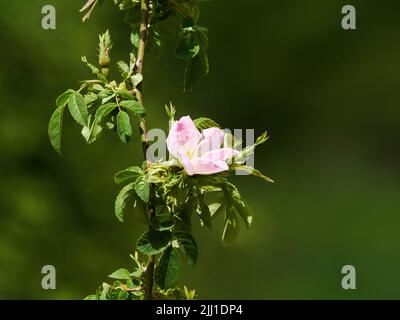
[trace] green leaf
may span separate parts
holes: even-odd
[[[258,170],[249,166],[233,164],[230,168],[230,170],[234,170],[243,171],[249,174],[253,175],[262,179],[268,182],[274,182],[272,179],[264,175]]]
[[[176,48],[174,54],[177,58],[184,60],[188,60],[192,59],[199,53],[200,49],[200,45],[196,40],[195,36],[191,33],[187,33],[180,39]]]
[[[235,241],[239,233],[240,229],[240,224],[237,216],[233,208],[229,208],[231,209],[227,209],[227,218],[226,218],[223,232],[222,237],[222,241],[224,245],[228,245]]]
[[[108,89],[105,89],[101,90],[98,94],[98,98],[102,100],[102,101],[104,100],[113,94],[113,91],[112,91]]]
[[[138,240],[137,245],[137,250],[142,253],[148,255],[154,255],[159,253],[165,250],[169,245],[172,235],[170,231],[159,231],[152,229],[142,234]]]
[[[66,105],[67,104],[70,97],[75,91],[71,89],[68,90],[62,94],[56,99],[56,103],[57,107],[61,107]]]
[[[135,184],[135,190],[139,197],[146,203],[150,202],[149,201],[150,189],[150,185],[148,181],[148,179],[146,175],[142,174],[136,179]]]
[[[138,73],[131,76],[131,81],[133,86],[135,87],[143,81],[143,75]]]
[[[199,56],[201,60],[201,66],[202,70],[201,71],[202,76],[207,76],[209,73],[210,68],[209,67],[209,62],[207,52],[203,50],[201,50],[199,54]]]
[[[149,32],[147,45],[146,49],[148,49],[149,53],[156,57],[160,57],[162,53],[162,44],[160,32],[159,32],[156,24],[153,24],[150,29]]]
[[[107,78],[103,76],[100,72],[99,68],[98,68],[92,64],[88,62],[86,56],[84,56],[80,59],[87,65],[87,67],[91,70],[92,74],[96,75],[101,81],[107,82]]]
[[[84,300],[98,300],[98,299],[97,295],[93,294],[91,295],[89,295],[84,298]]]
[[[253,220],[253,214],[250,208],[244,203],[237,203],[235,206],[235,208],[239,214],[240,218],[241,217],[247,228],[250,228],[251,225]]]
[[[178,254],[175,249],[170,246],[165,250],[156,268],[155,273],[155,278],[156,282],[161,289],[165,289],[173,287],[178,281],[182,271],[182,265],[181,260]]]
[[[124,61],[120,61],[118,62],[117,63],[117,67],[119,71],[120,72],[123,79],[127,79],[129,76],[131,71],[129,65]]]
[[[176,113],[176,109],[172,104],[171,102],[170,105],[165,105],[165,109],[168,116],[170,120],[170,121],[174,121],[174,118]]]
[[[201,47],[204,52],[206,52],[209,46],[208,32],[207,28],[201,27],[197,27],[196,30],[196,36],[197,40]]]
[[[117,300],[128,300],[129,298],[129,293],[123,290],[120,290],[117,297]]]
[[[101,287],[101,292],[99,296],[99,300],[108,300],[108,295],[112,289],[112,288],[109,284],[105,283],[103,283]]]
[[[120,106],[132,112],[134,112],[133,113],[138,121],[140,121],[145,115],[146,114],[145,109],[141,103],[137,101],[133,100],[128,100],[126,101],[122,101],[120,104]]]
[[[262,133],[256,140],[256,141],[255,145],[257,146],[262,144],[266,142],[269,138],[268,134],[266,131]]]
[[[81,133],[85,140],[88,144],[93,143],[98,138],[102,131],[103,130],[101,126],[95,123],[93,123],[91,127],[84,126],[82,129]],[[91,115],[89,115],[89,123],[90,121]]]
[[[133,98],[132,94],[128,91],[125,89],[118,89],[117,88],[116,93],[124,99],[128,100],[132,100]]]
[[[120,222],[124,222],[124,209],[126,205],[126,201],[130,194],[132,189],[134,189],[135,185],[134,183],[131,183],[122,188],[116,199],[115,204],[115,214],[117,218]]]
[[[101,102],[103,104],[105,104],[110,101],[116,97],[116,94],[114,93],[108,96],[103,98]]]
[[[216,219],[216,218],[222,214],[225,209],[225,203],[213,203],[209,205],[209,207],[210,211],[212,220]]]
[[[75,92],[70,95],[68,102],[68,107],[70,112],[72,116],[75,120],[78,123],[83,126],[88,126],[88,112],[86,104],[83,97],[80,93],[76,92]]]
[[[117,108],[117,104],[112,102],[113,103],[108,103],[103,105],[98,108],[95,114],[94,123],[96,124],[100,124],[102,120],[106,117],[113,111]]]
[[[131,35],[130,39],[131,41],[131,45],[132,43],[133,47],[137,49],[139,46],[139,34],[136,32],[132,32]]]
[[[139,167],[137,166],[133,166],[123,170],[122,170],[115,174],[114,179],[117,184],[130,180],[133,180],[137,178],[137,176],[143,174],[143,170]]]
[[[154,216],[150,223],[152,227],[157,230],[162,231],[169,230],[173,229],[174,225],[174,219],[172,214],[170,213],[164,213],[166,214],[161,214]]]
[[[48,133],[51,144],[56,151],[61,155],[62,155],[61,144],[62,136],[62,132],[63,114],[65,106],[59,106],[54,112],[50,119],[48,129]]]
[[[205,202],[203,193],[198,195],[199,205],[198,212],[202,223],[208,227],[210,229],[212,229],[212,220],[211,213],[207,204]]]
[[[189,265],[193,265],[196,263],[198,254],[198,249],[197,244],[195,240],[191,234],[187,232],[179,231],[181,232],[175,232],[175,236],[177,239],[179,244],[187,259]]]
[[[84,96],[84,100],[87,105],[91,104],[92,103],[98,99],[98,98],[97,94],[93,93],[94,92],[90,92],[85,95]]]
[[[128,143],[130,140],[132,136],[132,129],[131,127],[129,115],[125,112],[121,110],[118,114],[117,119],[117,129],[118,135],[120,139],[123,143]]]
[[[202,75],[203,67],[203,61],[198,53],[193,59],[188,62],[185,69],[184,78],[184,92],[188,92],[192,91],[193,87],[197,84],[200,79]]]
[[[126,280],[131,280],[130,273],[127,269],[121,268],[120,268],[108,276],[109,277],[113,279]]]
[[[221,128],[219,124],[218,124],[213,120],[205,117],[201,117],[199,118],[198,118],[193,121],[196,127],[201,130],[203,129],[212,128],[214,127]]]

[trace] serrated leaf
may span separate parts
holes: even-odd
[[[132,94],[128,91],[124,89],[119,89],[115,91],[117,92],[116,93],[122,97],[124,99],[129,100],[133,100],[133,98]]]
[[[177,58],[184,60],[188,60],[192,59],[199,53],[200,49],[200,45],[197,41],[195,37],[192,33],[186,33],[188,34],[184,34],[182,38],[180,39],[176,48],[174,54]]]
[[[137,245],[137,250],[142,253],[148,255],[154,255],[159,253],[165,250],[169,245],[172,235],[170,231],[159,231],[152,229],[142,234],[138,240]]]
[[[138,73],[139,74],[136,74],[132,76],[131,77],[131,81],[133,86],[135,87],[143,81],[143,75]]]
[[[193,121],[196,127],[201,130],[204,129],[211,128],[215,127],[220,128],[220,125],[213,120],[205,117],[202,117],[198,118]]]
[[[256,141],[255,145],[257,146],[262,144],[266,142],[269,138],[268,134],[266,131],[262,133],[256,140]]]
[[[189,265],[193,265],[196,263],[198,254],[198,249],[197,244],[195,240],[191,234],[187,232],[179,231],[180,232],[175,232],[175,237],[176,237],[179,244],[187,259]]]
[[[139,45],[139,34],[135,32],[132,32],[131,35],[130,39],[131,41],[131,45],[132,43],[133,47],[137,49]]]
[[[130,140],[132,136],[132,129],[131,127],[129,115],[125,112],[121,110],[118,114],[117,119],[117,129],[118,135],[120,139],[123,143],[128,143]]]
[[[122,73],[126,72],[124,73],[129,73],[129,71],[130,69],[128,64],[124,61],[118,61],[117,63],[117,67],[120,72]]]
[[[101,126],[95,123],[93,123],[91,127],[86,127],[88,126],[83,127],[81,133],[85,140],[87,144],[93,143],[99,136],[103,130]]]
[[[95,114],[94,123],[99,124],[100,124],[102,120],[106,117],[113,111],[117,108],[117,104],[112,102],[113,103],[108,103],[103,105],[98,108]]]
[[[108,295],[112,288],[109,284],[105,283],[103,283],[101,287],[101,292],[99,296],[99,300],[108,300]]]
[[[126,201],[129,196],[130,195],[132,190],[134,189],[135,185],[134,183],[131,183],[122,188],[117,197],[115,203],[115,214],[117,218],[120,222],[124,222],[124,209],[126,205]]]
[[[154,217],[153,218],[150,223],[153,228],[160,231],[170,230],[173,229],[174,225],[174,219],[172,214],[170,213],[166,213],[164,214],[159,214]]]
[[[85,95],[84,96],[84,100],[87,105],[91,104],[92,103],[98,99],[97,94],[93,93],[94,92],[90,92]]]
[[[237,212],[242,219],[248,229],[251,225],[253,220],[253,214],[251,210],[244,201],[239,201],[241,202],[235,202],[235,204],[234,205]]]
[[[223,203],[213,203],[209,205],[209,208],[211,215],[212,220],[216,219],[216,218],[222,214],[225,209],[225,204]]]
[[[201,222],[205,225],[210,229],[212,229],[212,222],[211,213],[207,204],[205,203],[204,196],[203,194],[199,194],[198,197],[199,203],[199,207],[197,211],[199,215]]]
[[[116,95],[114,92],[113,94],[103,98],[101,102],[103,104],[105,104],[110,101],[116,97]]]
[[[56,99],[56,103],[57,107],[61,107],[66,105],[67,104],[70,97],[75,91],[71,89],[68,90],[62,94]]]
[[[120,290],[117,296],[117,300],[128,300],[129,298],[129,293],[123,290]]]
[[[130,180],[132,180],[136,179],[136,177],[142,174],[143,174],[143,169],[137,166],[133,166],[126,169],[122,170],[115,174],[114,179],[117,184]]]
[[[124,61],[120,61],[118,62],[117,63],[117,67],[119,71],[120,72],[123,79],[127,79],[129,76],[131,71],[129,65]]]
[[[120,104],[120,106],[132,112],[134,112],[133,113],[138,121],[140,121],[146,114],[145,109],[141,103],[137,101],[133,100],[125,100],[127,101],[122,101]]]
[[[108,276],[109,278],[123,280],[131,280],[130,273],[127,269],[121,268],[120,268]]]
[[[105,89],[101,90],[98,94],[98,98],[102,100],[106,99],[108,97],[113,94],[113,91],[112,91],[108,89]]]
[[[182,272],[182,265],[181,260],[178,254],[175,249],[170,246],[165,251],[160,259],[155,271],[155,278],[156,282],[161,289],[165,289],[173,287],[177,282]]]
[[[62,155],[61,143],[62,141],[62,130],[63,114],[65,106],[65,105],[57,108],[54,112],[50,119],[48,129],[48,133],[51,144],[56,151],[61,155]]]
[[[203,65],[202,59],[201,59],[199,54],[192,59],[187,63],[184,74],[184,92],[188,92],[192,91],[193,87],[197,84],[200,79],[202,75]]]
[[[72,116],[76,122],[83,126],[88,126],[88,112],[86,104],[82,95],[78,92],[73,92],[69,98],[68,103],[68,108]]]
[[[84,62],[90,70],[91,70],[92,74],[96,75],[101,81],[107,82],[107,78],[103,76],[100,72],[99,68],[98,68],[92,64],[88,62],[86,56],[82,56],[84,57],[81,57],[82,62]]]
[[[240,231],[240,224],[237,216],[235,213],[233,208],[229,208],[229,213],[227,213],[227,217],[225,221],[224,228],[222,236],[222,241],[224,245],[228,245],[235,241]]]
[[[81,57],[82,62],[84,62],[88,67],[94,75],[97,75],[98,74],[100,70],[95,66],[93,64],[89,63],[86,57],[87,56],[82,56],[84,57]]]
[[[146,48],[148,49],[149,53],[156,57],[160,57],[162,53],[162,42],[160,32],[159,32],[156,24],[153,24],[150,29]]]
[[[274,182],[272,179],[264,175],[258,170],[249,166],[233,164],[230,169],[231,170],[235,170],[242,171],[260,178],[268,182]]]
[[[150,202],[149,201],[150,189],[150,185],[147,179],[147,176],[143,174],[138,177],[137,178],[135,182],[135,190],[139,197],[146,203]]]

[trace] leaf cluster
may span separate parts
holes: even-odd
[[[158,286],[162,289],[167,289],[176,285],[182,270],[182,266],[184,259],[189,265],[193,265],[197,262],[198,246],[191,232],[192,223],[194,219],[199,221],[201,225],[211,229],[220,216],[223,220],[222,242],[227,246],[237,238],[242,224],[247,228],[251,226],[253,218],[252,211],[242,197],[237,187],[229,181],[229,172],[205,176],[200,175],[188,176],[176,160],[148,164],[145,162],[142,167],[132,166],[115,174],[115,182],[125,184],[118,195],[115,202],[115,214],[120,221],[124,221],[126,213],[126,206],[129,199],[133,200],[133,206],[140,208],[139,212],[146,212],[150,203],[156,214],[149,220],[146,215],[144,219],[149,226],[149,230],[142,234],[137,243],[137,249],[140,253],[150,256],[156,255],[158,259],[155,278]],[[260,172],[237,162],[233,162],[230,167],[230,172],[237,170],[246,171],[267,181],[273,181]],[[213,120],[206,118],[199,118],[194,121],[200,129],[217,124]],[[265,142],[264,134],[258,140],[258,144]]]
[[[102,67],[98,67],[88,62],[87,57],[82,57],[82,61],[96,78],[82,81],[79,90],[69,89],[57,98],[56,103],[57,107],[50,120],[49,125],[48,132],[51,144],[58,153],[62,154],[62,129],[65,110],[68,109],[69,113],[76,122],[82,127],[81,132],[83,137],[88,144],[92,143],[98,139],[105,130],[110,130],[115,132],[123,143],[128,143],[132,136],[132,127],[131,120],[134,119],[138,124],[145,116],[145,109],[135,96],[136,88],[142,80],[141,74],[137,74],[134,69],[135,63],[135,56],[131,54],[129,63],[120,60],[117,64],[117,68],[121,77],[118,83],[116,80],[110,81],[108,78],[108,71],[104,74],[106,68]],[[100,36],[99,51],[99,59],[100,61],[106,47],[108,55],[112,46],[110,37],[108,31]]]
[[[140,262],[139,255],[136,251],[134,255],[130,255],[135,265],[130,272],[127,268],[121,268],[115,271],[108,276],[114,281],[111,284],[104,282],[98,288],[95,293],[86,297],[85,300],[144,300],[144,274],[146,269],[145,265]],[[158,287],[156,287],[153,293],[153,299],[158,300],[193,300],[196,295],[195,290],[189,290],[185,285],[183,289],[179,288],[171,288],[164,290]]]

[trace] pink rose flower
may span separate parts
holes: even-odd
[[[181,163],[188,175],[192,176],[196,174],[207,175],[225,171],[229,169],[227,162],[239,152],[231,148],[221,148],[224,138],[224,132],[218,128],[207,128],[201,134],[189,116],[185,116],[178,121],[174,123],[169,133],[167,140],[167,147],[171,155],[178,159]]]

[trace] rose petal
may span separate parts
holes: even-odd
[[[227,164],[223,161],[213,161],[201,158],[194,158],[190,160],[193,169],[193,173],[196,174],[203,175],[207,175],[216,173],[228,170],[229,168]]]
[[[170,154],[177,158],[178,154],[178,150],[181,148],[184,148],[186,152],[193,153],[200,140],[202,136],[198,129],[195,126],[192,120],[189,116],[185,116],[178,121],[174,123],[169,133],[167,140],[167,146]]]
[[[215,161],[222,161],[230,159],[235,156],[239,153],[238,151],[230,148],[220,148],[203,154],[201,158],[210,160]]]
[[[184,149],[182,147],[179,151],[178,149],[178,159],[179,159],[187,174],[190,176],[194,174],[194,170],[192,164],[191,165],[191,160],[187,155]]]
[[[210,151],[220,148],[222,143],[223,142],[225,133],[220,129],[218,128],[210,128],[203,130],[204,139],[200,142],[196,149],[195,154],[196,156],[200,157],[204,154]]]

